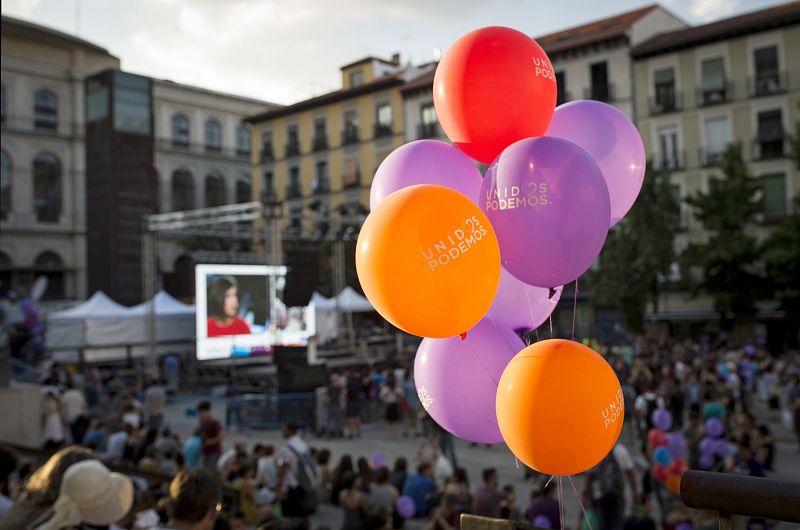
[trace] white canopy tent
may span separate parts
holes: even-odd
[[[195,306],[183,303],[173,297],[161,289],[151,300],[130,308],[130,313],[135,318],[144,320],[145,332],[149,324],[151,305],[154,301],[155,333],[156,342],[172,342],[184,340],[190,342],[195,340]],[[149,334],[145,333],[142,341],[147,341]]]
[[[312,293],[311,301],[314,305],[315,310],[316,330],[318,341],[322,344],[337,337],[339,333],[339,318],[342,313],[352,313],[376,311],[371,303],[363,296],[359,294],[351,287],[347,286],[336,296],[332,298],[327,298],[317,292]]]

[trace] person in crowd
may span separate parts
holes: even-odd
[[[240,432],[245,428],[242,420],[242,397],[240,388],[235,382],[233,376],[231,376],[226,391],[226,405],[225,428],[228,429],[235,423]]]
[[[144,392],[143,405],[146,416],[146,424],[149,429],[160,429],[163,422],[163,412],[166,405],[166,389],[163,381],[157,379],[150,384]]]
[[[61,490],[62,478],[69,467],[79,462],[92,459],[92,454],[88,449],[76,446],[69,446],[53,454],[44,464],[31,474],[15,502],[0,520],[0,530],[15,530],[33,528],[37,521],[46,519],[57,500]]]
[[[166,388],[168,393],[173,394],[178,391],[179,385],[180,359],[176,354],[170,354],[165,357],[162,364],[163,373],[166,379]]]
[[[339,501],[339,494],[342,489],[344,489],[344,484],[343,477],[346,472],[354,473],[354,468],[352,458],[352,456],[348,454],[341,455],[341,457],[337,465],[332,474],[332,482],[330,502],[337,505]]]
[[[498,488],[498,482],[497,473],[494,468],[487,468],[482,471],[483,484],[476,489],[473,496],[472,513],[479,516],[499,518],[501,515],[501,503],[506,499],[506,494]]]
[[[73,382],[68,380],[66,389],[61,398],[61,402],[66,423],[70,429],[71,438],[74,443],[80,443],[85,433],[87,425],[87,420],[86,416],[88,411],[86,399],[83,392],[74,386]]]
[[[46,450],[59,450],[66,442],[67,432],[61,409],[61,404],[59,398],[53,392],[47,392],[44,398],[44,409],[42,419],[42,436],[43,448]]]
[[[305,516],[314,512],[317,508],[318,500],[316,495],[319,478],[318,472],[309,447],[302,437],[299,427],[292,423],[286,423],[283,428],[283,435],[286,441],[279,454],[286,467],[286,481],[287,491],[282,506],[284,515],[291,516]]]
[[[202,443],[203,466],[207,469],[213,469],[221,455],[222,451],[222,443],[225,436],[225,432],[219,421],[211,415],[211,404],[207,401],[203,401],[198,404],[199,429]]]
[[[398,385],[393,373],[390,373],[381,388],[379,396],[386,408],[385,415],[385,426],[387,438],[392,439],[397,438],[397,432],[398,424],[401,419],[401,412],[400,405],[404,397],[403,389]]]
[[[15,471],[17,467],[17,459],[12,453],[0,447],[0,521],[13,504],[11,488],[11,483],[12,475]]]
[[[111,435],[109,436],[106,448],[105,458],[108,462],[117,463],[121,462],[126,456],[126,451],[130,440],[135,431],[132,425],[128,423],[123,423],[120,429]]]
[[[348,471],[342,476],[343,488],[339,494],[339,506],[341,506],[343,513],[343,522],[341,528],[343,530],[363,530],[366,525],[365,500],[365,494],[360,490],[359,480],[353,473]]]
[[[239,308],[238,283],[232,276],[218,276],[208,289],[207,306],[208,311],[207,328],[207,334],[209,338],[222,336],[239,335],[248,335],[252,332],[246,321],[238,315]]]
[[[769,428],[766,424],[762,424],[758,428],[755,439],[755,445],[756,449],[755,454],[756,459],[761,463],[766,472],[774,472],[775,446],[776,442]]]
[[[346,383],[346,425],[348,432],[348,438],[359,438],[361,435],[361,426],[365,389],[363,379],[361,373],[357,371],[353,371],[348,375]]]
[[[269,444],[261,447],[257,454],[257,467],[255,481],[258,486],[267,488],[273,492],[277,492],[279,476],[279,467],[276,456],[274,446]]]
[[[202,429],[196,429],[192,435],[185,439],[182,450],[186,465],[191,469],[197,467],[201,462],[201,456],[203,452]]]
[[[516,492],[513,485],[507,483],[502,490],[505,496],[504,500],[501,503],[501,518],[513,521],[522,521],[522,515],[520,510],[516,504]]]
[[[415,517],[425,517],[429,512],[434,503],[437,492],[437,488],[433,478],[433,468],[431,464],[427,462],[421,462],[417,469],[417,474],[408,476],[406,480],[401,494],[409,497],[414,501],[416,509]]]
[[[404,402],[404,435],[409,435],[418,436],[421,434],[420,415],[421,404],[417,393],[412,371],[410,369],[403,385]]]
[[[373,471],[369,463],[365,457],[359,457],[357,460],[357,475],[359,479],[359,486],[364,494],[369,492],[372,485],[375,481]]]
[[[625,512],[625,486],[626,480],[635,499],[638,495],[633,459],[623,444],[619,441],[609,454],[596,466],[586,474],[586,490],[593,500],[597,517],[600,523],[601,530],[613,530],[622,526]]]
[[[403,457],[398,457],[395,461],[394,465],[389,477],[389,483],[397,489],[397,491],[402,492],[407,475],[407,460]]]
[[[527,521],[532,524],[540,517],[547,517],[551,528],[554,530],[561,530],[560,513],[560,508],[559,501],[552,496],[555,489],[555,480],[548,480],[543,482],[540,488],[534,489],[531,495],[531,502],[524,514]]]
[[[374,512],[380,509],[384,510],[388,513],[392,513],[400,493],[393,485],[389,483],[389,470],[385,467],[380,467],[375,474],[375,484],[371,487],[367,496],[366,503],[369,511]]]
[[[646,495],[642,495],[635,499],[635,511],[625,519],[623,526],[623,530],[656,530],[657,528],[655,521],[650,515],[651,507],[650,497]]]
[[[164,530],[170,529],[191,530],[212,530],[221,510],[222,486],[218,477],[215,473],[205,469],[195,469],[188,471],[182,471],[170,482],[169,489],[168,507],[169,521]]]
[[[343,436],[344,426],[344,416],[345,390],[343,387],[343,378],[337,373],[331,373],[330,380],[327,388],[328,404],[328,419],[326,427],[326,431],[329,436],[334,438]]]
[[[430,519],[425,530],[457,530],[459,527],[459,515],[455,507],[456,503],[455,499],[449,495],[445,495],[440,505],[434,508],[431,512]]]

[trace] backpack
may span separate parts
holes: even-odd
[[[601,498],[610,495],[616,495],[622,497],[624,494],[624,478],[623,473],[612,450],[600,463],[597,468],[596,479],[598,481]]]
[[[315,512],[318,506],[318,498],[317,494],[319,481],[315,464],[309,453],[300,453],[293,447],[287,444],[288,449],[295,455],[297,462],[297,476],[298,484],[297,489],[301,491],[302,497],[299,503],[305,515],[309,515]]]

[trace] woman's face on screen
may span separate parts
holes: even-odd
[[[236,317],[238,310],[239,306],[237,290],[237,287],[229,287],[225,292],[224,300],[223,305],[223,310],[224,316],[228,318],[232,318]]]

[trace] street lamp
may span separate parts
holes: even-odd
[[[262,193],[264,232],[264,243],[268,264],[273,265],[282,265],[282,244],[280,230],[280,221],[283,217],[283,203],[275,194],[273,190],[269,190]]]

